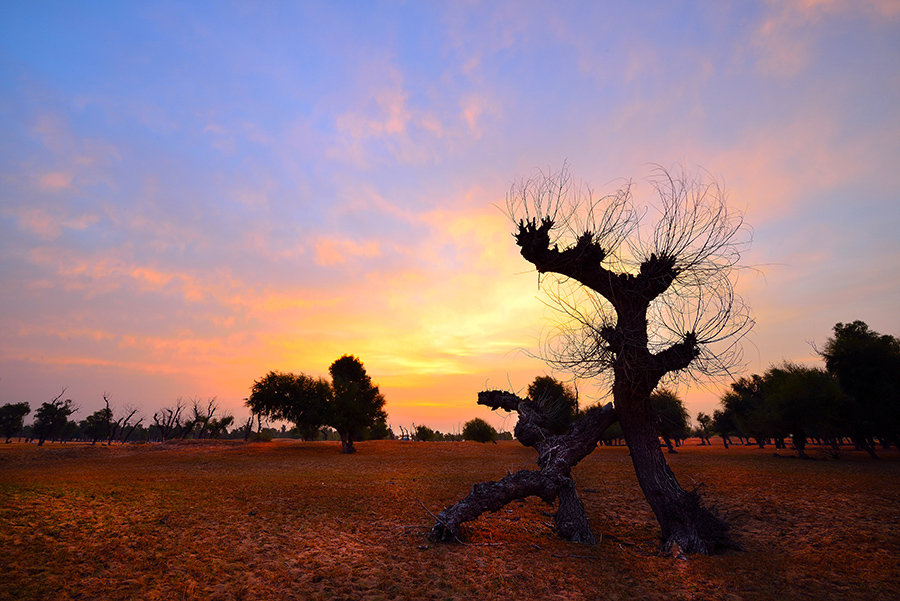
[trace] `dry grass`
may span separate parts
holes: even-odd
[[[706,499],[726,512],[745,551],[684,561],[656,553],[656,525],[637,487],[625,448],[600,448],[577,468],[577,477],[599,545],[587,547],[561,541],[553,532],[547,506],[538,501],[513,504],[470,525],[468,545],[432,545],[424,538],[433,520],[418,502],[435,512],[465,495],[473,484],[533,464],[534,452],[515,443],[496,444],[364,442],[355,456],[342,456],[336,443],[209,444],[117,447],[0,445],[0,599],[459,599],[463,598],[570,599],[900,599],[900,462],[894,453],[878,463],[853,454],[839,461],[807,461],[773,456],[772,450],[687,446],[669,461],[684,485],[704,481]]]

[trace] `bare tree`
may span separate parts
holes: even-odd
[[[717,184],[658,168],[650,181],[659,199],[654,209],[637,209],[633,203],[630,183],[613,195],[598,198],[587,188],[575,186],[565,168],[557,173],[543,174],[514,186],[508,197],[508,211],[516,226],[515,239],[523,257],[537,268],[540,285],[557,317],[552,333],[546,338],[541,355],[556,368],[571,372],[575,377],[599,379],[611,389],[616,414],[628,446],[639,484],[660,525],[664,550],[677,543],[683,552],[708,553],[734,546],[723,520],[701,504],[697,493],[684,490],[666,463],[655,427],[649,396],[660,383],[672,384],[679,378],[721,377],[741,361],[739,341],[754,323],[733,286],[741,252],[749,240],[741,218],[728,211],[722,189]],[[602,434],[587,426],[558,442],[557,454],[588,445],[591,452]],[[606,420],[595,420],[598,428],[607,426]],[[520,425],[525,416],[519,401]]]
[[[247,421],[241,429],[244,434],[244,441],[247,442],[252,432],[252,428],[255,415],[251,413]]]
[[[111,445],[118,437],[122,439],[122,443],[126,441],[124,435],[130,421],[137,412],[137,409],[131,408],[126,408],[127,415],[120,416],[119,418],[114,420],[114,413],[110,406],[109,397],[105,392],[102,397],[105,403],[105,410],[100,410],[105,420],[105,429],[107,440],[107,445]]]
[[[208,400],[204,409],[201,409],[202,406],[199,400],[193,400],[192,405],[193,416],[191,421],[194,425],[194,429],[196,432],[196,437],[200,439],[204,438],[209,432],[210,423],[218,409],[216,398],[213,397]]]
[[[182,429],[182,413],[185,407],[181,398],[179,396],[174,407],[166,407],[155,413],[153,417],[156,426],[160,434],[161,440],[163,442],[180,434]]]
[[[123,444],[127,442],[135,431],[140,426],[145,417],[141,417],[129,427],[129,421],[134,415],[136,408],[130,411],[128,417],[124,421],[121,428],[122,434],[120,439]]]
[[[514,435],[523,444],[537,449],[539,471],[524,469],[510,474],[499,481],[476,484],[468,496],[442,511],[429,536],[434,541],[448,542],[461,539],[461,524],[475,519],[485,512],[498,510],[511,501],[530,496],[536,496],[549,503],[559,498],[559,506],[554,518],[558,533],[566,539],[586,544],[595,544],[595,539],[590,529],[583,505],[578,495],[570,469],[594,450],[602,434],[617,419],[612,404],[591,407],[561,435],[554,431],[552,417],[539,400],[523,399],[509,392],[494,390],[479,393],[477,403],[491,408],[517,412],[519,416]]]

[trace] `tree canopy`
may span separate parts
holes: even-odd
[[[345,355],[333,362],[329,369],[332,379],[332,393],[327,409],[328,424],[338,431],[341,437],[343,453],[355,453],[354,441],[362,437],[366,429],[375,424],[386,420],[384,409],[385,399],[367,373],[362,363],[356,356]]]
[[[70,399],[60,400],[66,390],[63,390],[60,395],[48,402],[43,403],[35,412],[35,417],[33,427],[34,436],[38,439],[38,446],[42,445],[48,439],[62,438],[65,434],[69,424],[68,417],[76,411]]]
[[[493,442],[497,440],[498,436],[496,429],[483,419],[479,418],[475,418],[465,423],[462,433],[463,439],[482,443]]]
[[[368,375],[362,362],[353,355],[344,355],[331,364],[329,370],[331,381],[306,375],[271,371],[253,384],[247,403],[253,413],[266,418],[293,422],[305,439],[314,438],[322,427],[327,425],[335,429],[340,436],[344,453],[355,453],[354,441],[359,440],[368,434],[374,437],[382,437],[389,434],[384,409],[385,399]]]
[[[539,376],[528,386],[528,399],[534,402],[539,409],[546,417],[548,430],[558,434],[565,432],[578,415],[579,408],[576,393],[568,386],[551,376]]]
[[[893,335],[883,335],[870,329],[865,322],[858,320],[848,324],[838,323],[834,326],[832,337],[827,340],[822,354],[828,371],[836,377],[847,396],[847,413],[854,426],[854,436],[867,446],[871,446],[867,441],[874,437],[881,437],[891,441],[900,447],[900,340]]]
[[[289,421],[297,427],[304,439],[311,439],[315,437],[320,427],[327,423],[328,400],[331,394],[331,386],[326,380],[301,374],[285,373],[272,371],[253,384],[247,403],[253,413],[268,419]]]
[[[31,409],[27,402],[22,402],[18,403],[7,403],[0,407],[0,434],[4,435],[6,443],[10,442],[11,438],[21,432],[23,428],[24,417],[30,413]]]

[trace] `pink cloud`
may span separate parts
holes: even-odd
[[[326,266],[344,263],[353,258],[368,258],[380,256],[381,252],[377,242],[371,241],[362,243],[350,240],[331,238],[319,238],[316,242],[316,261],[319,265]]]
[[[59,220],[52,215],[40,209],[25,208],[14,212],[19,222],[20,228],[31,232],[45,240],[51,240],[57,238],[61,232],[61,224]]]
[[[758,67],[762,72],[783,77],[793,76],[805,68],[815,54],[822,28],[812,28],[809,24],[843,15],[854,16],[865,15],[874,20],[892,19],[900,15],[900,0],[779,0],[769,2],[766,15],[752,36],[752,43],[759,52]]]
[[[488,114],[493,114],[497,112],[496,108],[492,102],[486,97],[481,95],[471,95],[462,100],[461,114],[463,120],[472,134],[477,138],[481,138],[482,130],[480,126],[483,117]]]
[[[59,171],[45,173],[39,179],[39,184],[42,189],[52,191],[56,191],[68,189],[72,187],[73,177],[71,173]]]

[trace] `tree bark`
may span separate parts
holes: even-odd
[[[700,345],[715,341],[715,337],[698,338],[698,331],[685,327],[667,347],[657,352],[650,352],[648,314],[652,302],[671,287],[685,270],[698,269],[697,277],[706,276],[697,265],[690,264],[708,250],[714,257],[734,232],[722,208],[712,204],[714,219],[707,221],[687,205],[679,207],[679,189],[672,179],[672,211],[664,238],[657,250],[642,258],[638,271],[616,271],[605,266],[607,257],[621,241],[614,237],[623,230],[611,234],[603,229],[575,233],[566,247],[551,239],[556,217],[555,207],[545,213],[543,189],[539,189],[532,213],[526,208],[524,217],[517,222],[516,242],[524,259],[533,264],[538,273],[555,273],[578,282],[607,301],[613,308],[600,322],[581,316],[577,309],[563,308],[577,322],[568,333],[576,340],[585,331],[583,346],[569,352],[559,363],[588,375],[612,369],[614,404],[640,486],[660,524],[663,548],[668,549],[677,544],[684,552],[709,554],[724,548],[738,547],[728,536],[726,523],[699,502],[699,494],[682,489],[665,460],[653,422],[649,397],[665,375],[687,369],[700,355]],[[538,444],[520,436],[528,403],[520,403],[520,419],[515,432],[520,441],[539,450],[539,464],[544,472],[543,459],[557,455],[544,454]],[[565,196],[565,174],[546,183]],[[699,254],[689,260],[692,238],[700,245]],[[731,307],[726,305],[721,316],[728,317]],[[556,485],[556,495],[562,497],[561,487]],[[727,285],[723,291],[726,298],[731,287]],[[711,261],[709,267],[714,269],[719,265]],[[670,451],[674,452],[671,442],[667,440]],[[527,189],[524,202],[529,202]]]
[[[578,495],[570,470],[582,459],[595,449],[603,433],[617,419],[612,404],[587,409],[583,418],[570,426],[566,433],[556,436],[548,430],[544,415],[535,404],[504,391],[487,391],[479,394],[479,404],[520,413],[514,433],[520,442],[537,450],[539,471],[523,470],[510,474],[500,480],[476,484],[465,498],[440,512],[428,538],[435,542],[461,541],[461,524],[477,519],[484,512],[494,512],[516,499],[536,496],[548,503],[559,500],[558,508],[554,518],[557,531],[566,540],[592,545],[596,542],[589,525],[584,506]]]
[[[339,432],[340,437],[342,446],[342,453],[347,454],[351,454],[356,452],[353,439],[351,434],[347,432]]]
[[[629,448],[634,469],[640,486],[660,525],[662,547],[667,553],[676,542],[683,552],[709,554],[729,548],[741,548],[729,538],[727,524],[712,512],[701,504],[698,493],[684,490],[667,464],[651,420],[642,417],[643,410],[649,411],[649,402],[643,403],[638,399],[631,399],[631,404],[617,397],[616,406],[620,423]]]

